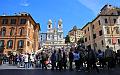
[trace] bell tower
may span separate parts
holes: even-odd
[[[64,39],[63,38],[63,28],[62,19],[59,19],[58,22],[58,40]]]
[[[62,25],[63,27],[62,23],[62,19],[59,19],[58,22],[58,29],[62,29],[63,28]]]
[[[51,35],[52,29],[52,20],[50,19],[48,20],[47,31],[47,40],[51,40],[51,36],[53,35]]]
[[[52,29],[52,20],[50,18],[48,21],[48,27],[46,28],[51,29]]]

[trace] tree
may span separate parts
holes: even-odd
[[[70,43],[70,37],[67,35],[65,38],[65,43]]]
[[[78,45],[82,43],[84,43],[84,38],[82,38],[84,37],[80,38],[77,42]]]

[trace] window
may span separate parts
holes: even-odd
[[[120,15],[120,11],[118,11],[118,15]]]
[[[4,26],[1,30],[1,34],[3,38],[6,34],[6,28]]]
[[[114,27],[114,32],[115,30],[116,34],[119,34],[119,27]]]
[[[14,28],[11,28],[10,32],[10,36],[12,36],[14,32]]]
[[[90,41],[90,37],[89,35],[89,39]]]
[[[0,47],[4,47],[4,40],[0,40]]]
[[[120,44],[120,39],[118,39],[118,44]]]
[[[24,41],[23,40],[19,40],[18,43],[18,48],[23,48],[24,44]]]
[[[102,30],[99,31],[99,36],[103,35],[102,34]]]
[[[21,19],[20,22],[20,24],[26,24],[26,19]]]
[[[109,27],[106,27],[106,30],[107,34],[110,34],[110,30]]]
[[[49,28],[51,28],[51,25],[48,25]]]
[[[94,46],[97,47],[97,43],[94,43]]]
[[[85,39],[85,42],[87,42],[87,36]]]
[[[54,39],[54,35],[52,35],[52,39]]]
[[[41,41],[43,41],[42,38],[41,36]]]
[[[2,24],[7,24],[8,23],[8,19],[2,19]]]
[[[104,45],[103,39],[101,42],[102,45]]]
[[[48,35],[49,40],[50,39],[50,35]]]
[[[11,19],[11,24],[16,24],[16,19]]]
[[[84,31],[86,35],[86,30],[84,30]]]
[[[60,38],[63,36],[60,34],[59,37]]]
[[[107,23],[108,23],[107,19],[104,19],[106,24]]]
[[[20,36],[22,36],[24,32],[24,28],[20,28],[20,34],[19,32]],[[28,35],[30,34],[29,32]]]
[[[28,40],[27,42],[27,46],[30,46],[30,42]]]
[[[20,29],[20,35],[22,35],[23,31],[24,30]]]
[[[116,34],[119,34],[119,27],[117,27],[115,28]]]
[[[61,24],[59,24],[59,28],[61,28]]]
[[[92,25],[93,30],[94,29],[94,25]]]
[[[116,19],[113,19],[114,23],[116,23]]]
[[[96,37],[96,34],[93,34],[93,39],[97,38]]]
[[[98,19],[98,24],[101,25],[100,19],[99,21]]]
[[[111,44],[111,39],[108,39],[108,44]]]
[[[89,28],[88,26],[88,30],[89,32]]]
[[[7,43],[7,48],[11,48],[12,50],[13,44],[13,40],[9,40]]]

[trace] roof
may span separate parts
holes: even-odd
[[[13,15],[1,15],[0,17],[28,17],[36,24],[34,25],[38,25],[39,26],[39,30],[41,30],[40,25],[39,23],[36,23],[32,16],[28,13],[24,12],[18,14],[16,13]]]
[[[40,24],[38,23],[35,24],[39,27],[39,30],[41,30]]]
[[[41,32],[43,33],[39,33],[42,34],[48,34],[44,32]]]
[[[88,22],[81,30],[83,30],[87,25],[91,23],[92,22]]]
[[[77,26],[74,26],[69,32],[73,31],[75,29],[80,30],[83,30],[79,28],[79,29],[77,27]]]
[[[22,13],[16,14],[16,13],[13,15],[1,15],[0,17],[29,17],[35,22],[33,23],[37,23],[35,21],[29,13],[23,12]]]
[[[101,16],[120,16],[120,15],[98,15],[97,17],[90,22],[89,22],[81,29],[83,30],[88,24],[92,23]]]

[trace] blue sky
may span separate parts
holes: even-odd
[[[120,7],[120,0],[1,0],[0,5],[0,14],[1,16],[4,12],[5,13],[9,15],[14,15],[12,14],[22,12],[26,12],[30,13],[35,20],[35,21],[40,23],[41,25],[41,32],[46,32],[47,30],[47,23],[49,19],[53,19],[52,20],[57,22],[60,19],[58,18],[62,18],[63,22],[64,37],[67,33],[68,33],[69,29],[70,31],[75,24],[78,28],[81,28],[88,22],[93,20],[97,15],[102,7],[106,4],[110,4],[114,6]]]

